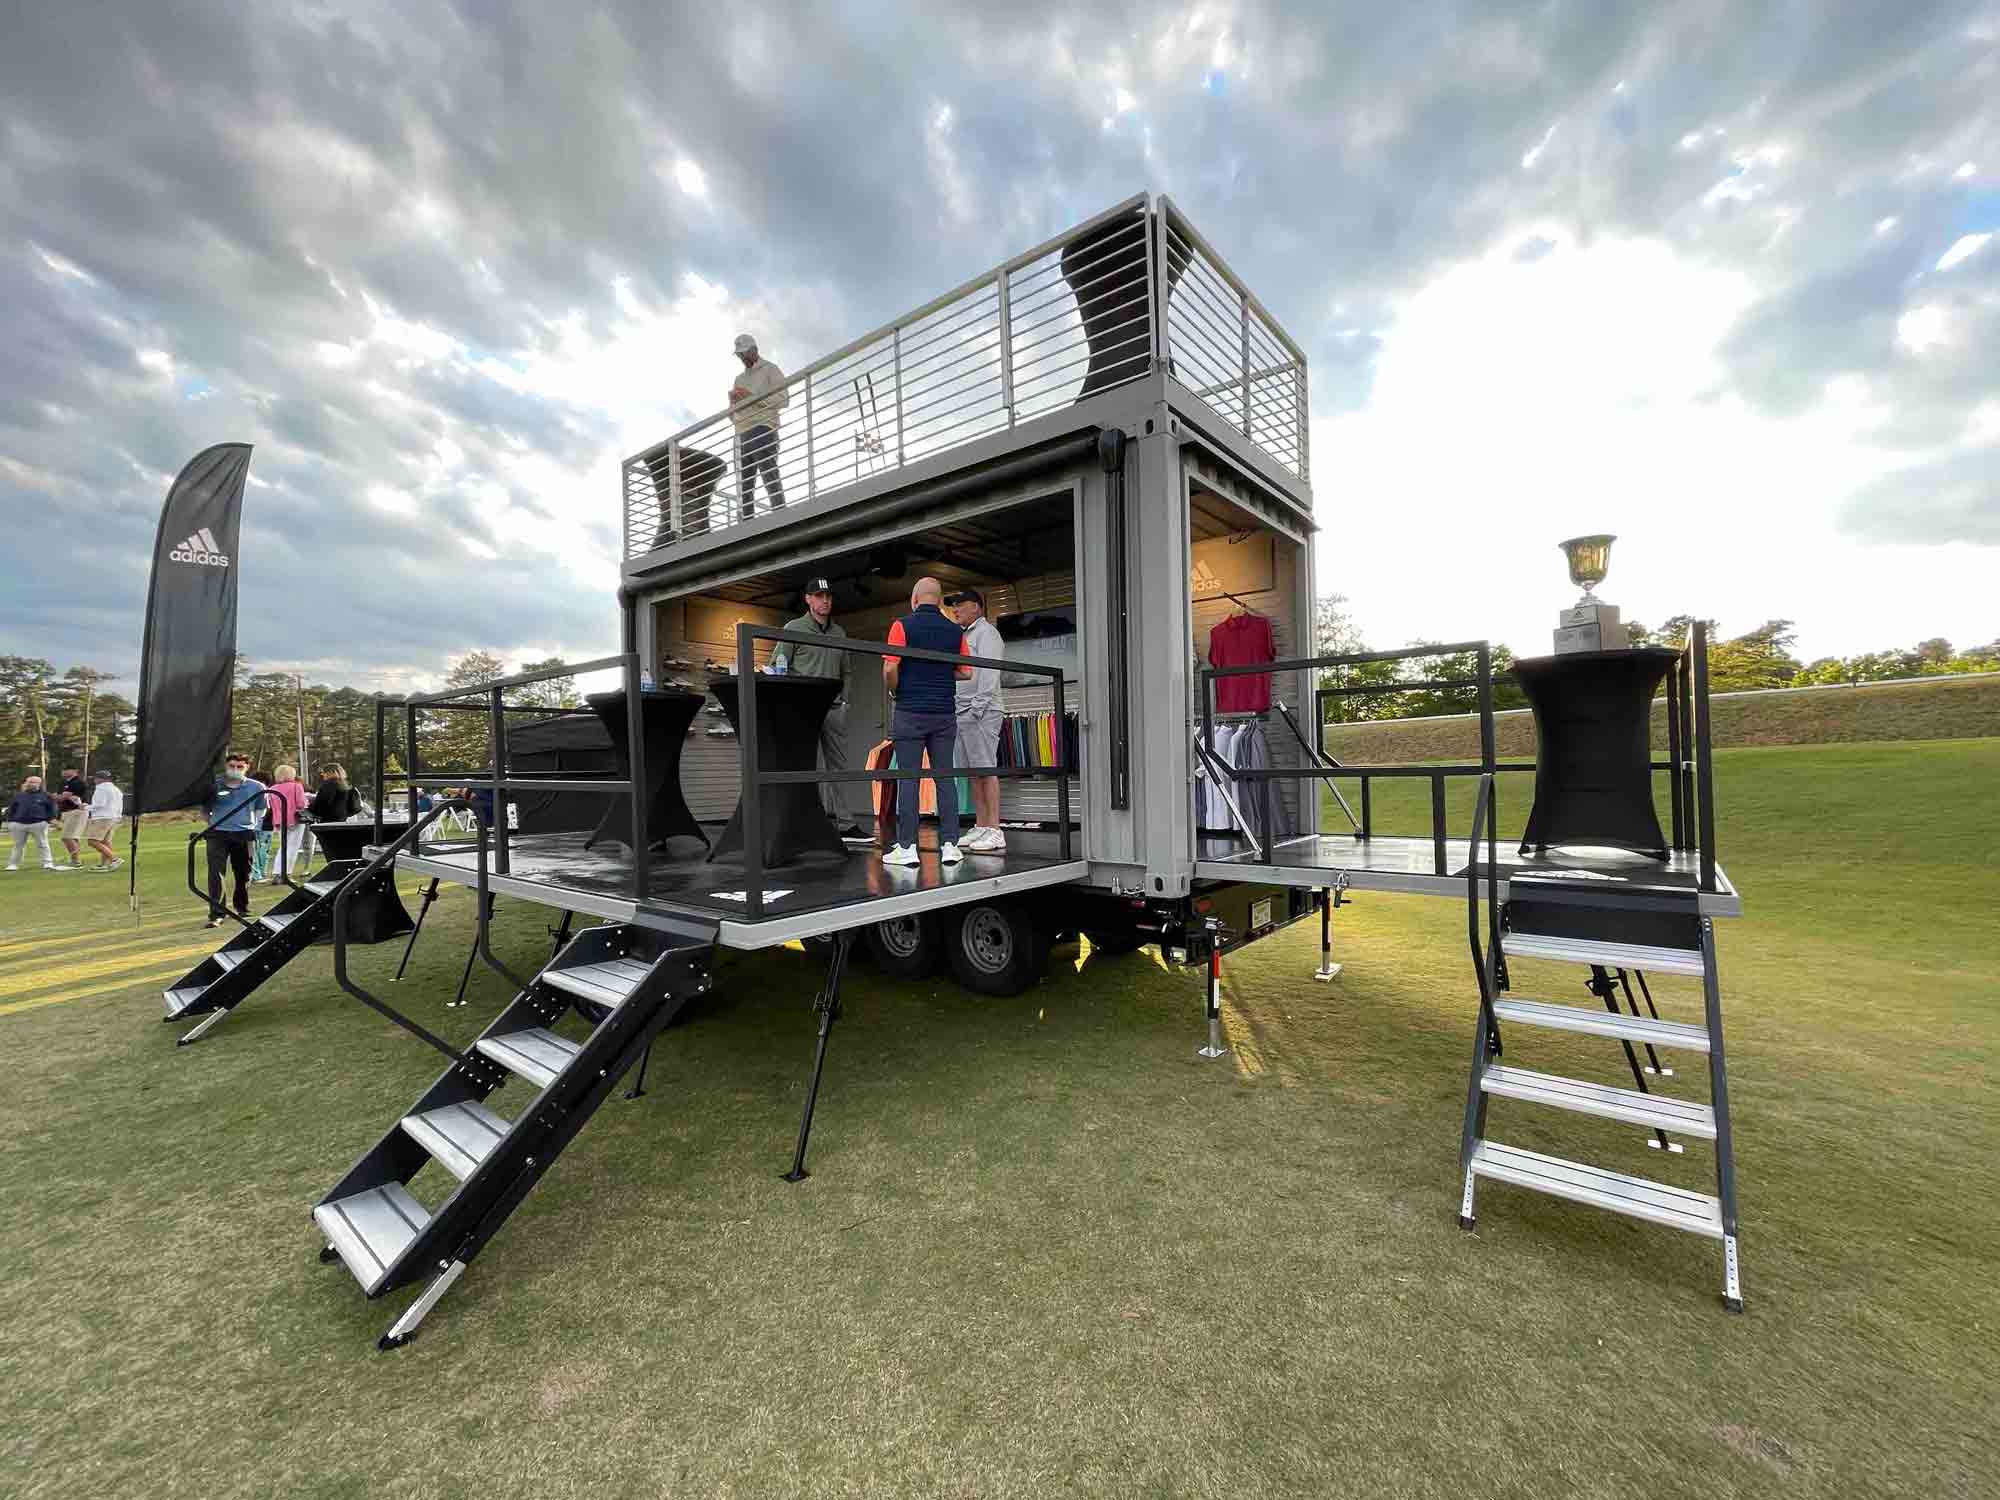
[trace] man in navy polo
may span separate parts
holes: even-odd
[[[962,857],[958,848],[959,818],[955,788],[950,779],[956,740],[955,680],[972,676],[972,667],[883,657],[883,680],[896,704],[890,727],[899,770],[919,769],[927,751],[931,770],[936,773],[940,864],[956,864]],[[925,576],[917,581],[911,595],[912,612],[891,624],[887,644],[961,655],[971,654],[960,626],[941,611],[942,589],[937,579]],[[881,857],[887,866],[914,866],[920,863],[917,841],[919,781],[898,784],[897,811],[898,843]]]

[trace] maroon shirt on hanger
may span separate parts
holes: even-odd
[[[1211,630],[1208,659],[1213,667],[1240,666],[1273,661],[1276,657],[1275,639],[1269,620],[1255,612],[1229,616]],[[1267,673],[1218,679],[1216,683],[1216,708],[1218,712],[1260,712],[1271,706],[1271,678]]]

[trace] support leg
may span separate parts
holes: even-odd
[[[465,996],[474,964],[478,955],[478,939],[475,933],[454,1000],[447,1002],[447,1008],[455,1008],[467,1004]],[[493,897],[490,892],[486,899],[486,916],[490,922],[493,912]]]
[[[810,1175],[805,1166],[805,1158],[831,1029],[840,1012],[839,991],[853,936],[852,931],[836,932],[825,986],[813,1002],[820,1018],[813,1069],[804,1106],[791,1167],[782,1177],[785,1181],[797,1183]]]
[[[419,1326],[436,1303],[466,1269],[464,1261],[455,1260],[443,1265],[426,1289],[394,1323],[378,1342],[378,1349],[385,1351],[402,1346],[415,1336]]]
[[[1318,982],[1330,982],[1340,974],[1343,966],[1333,961],[1331,957],[1331,912],[1338,899],[1335,889],[1329,888],[1321,891],[1319,895],[1322,921],[1321,934],[1320,966],[1311,977]]]
[[[1586,986],[1591,993],[1600,997],[1612,1015],[1623,1015],[1617,998],[1616,983],[1604,966],[1593,965]],[[1641,1064],[1629,1040],[1621,1038],[1620,1042],[1638,1092],[1647,1094],[1646,1070]],[[1677,1154],[1685,1150],[1680,1143],[1672,1141],[1664,1130],[1655,1129],[1648,1141],[1649,1147]]]
[[[1210,919],[1206,924],[1209,940],[1209,961],[1206,986],[1206,1006],[1209,1034],[1208,1044],[1197,1052],[1198,1056],[1213,1059],[1226,1055],[1221,1044],[1219,1022],[1219,1000],[1221,957],[1221,935],[1214,920]]]
[[[1621,988],[1630,1014],[1636,1018],[1640,1016],[1639,1004],[1633,993],[1630,976],[1623,968],[1616,970],[1616,979]],[[1653,1045],[1647,1042],[1645,1048],[1648,1064],[1645,1070],[1649,1076],[1662,1077],[1674,1077],[1675,1070],[1662,1064]],[[1649,992],[1647,998],[1648,1009],[1652,1011],[1652,1002]],[[1656,1009],[1652,1013],[1652,1019],[1658,1019]],[[1640,976],[1642,987],[1644,982],[1642,974]]]
[[[1495,1050],[1495,1039],[1489,1030],[1486,1007],[1481,1005],[1475,1025],[1475,1047],[1470,1074],[1462,1135],[1460,1169],[1464,1180],[1458,1223],[1463,1230],[1471,1231],[1475,1226],[1475,1176],[1472,1165],[1473,1153],[1483,1139],[1489,1097],[1481,1086],[1484,1073]]]
[[[644,1087],[646,1071],[650,1061],[651,1045],[650,1042],[642,1054],[641,1062],[633,1085],[624,1096],[626,1100],[634,1100],[644,1095],[645,1091]]]
[[[437,897],[440,881],[435,876],[430,882],[424,894],[423,901],[394,978],[397,982],[402,978],[429,909]]]
[[[177,1039],[176,1046],[186,1046],[196,1042],[230,1013],[228,1008],[219,1007],[210,1012],[186,1034]]]
[[[559,954],[569,939],[575,914],[566,910],[558,927],[551,932],[552,944],[552,958]]]

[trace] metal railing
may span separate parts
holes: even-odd
[[[785,785],[936,781],[940,798],[954,794],[948,784],[961,777],[1055,778],[1057,790],[1058,849],[1062,862],[1073,859],[1068,778],[1078,769],[1069,763],[1066,746],[1058,744],[1056,765],[1032,767],[958,766],[942,771],[927,767],[883,771],[767,770],[760,765],[755,642],[782,642],[886,658],[993,669],[1051,678],[1055,721],[1060,730],[1065,714],[1064,675],[1060,667],[793,632],[742,622],[737,625],[737,675],[740,681],[737,727],[742,771],[741,803],[746,919],[762,917],[764,864],[762,789]]]
[[[1706,625],[1696,622],[1663,681],[1668,757],[1649,760],[1649,770],[1668,773],[1671,850],[1699,856],[1699,889],[1711,894],[1717,891],[1712,729],[1710,721]],[[1442,776],[1533,773],[1537,762],[1494,760],[1495,722],[1489,690],[1477,711],[1486,764],[1397,767],[1366,767],[1336,763],[1336,774],[1357,776],[1360,781],[1360,819],[1353,837],[1364,840],[1373,836],[1371,777],[1394,775],[1431,776],[1434,838],[1442,807]],[[1478,684],[1463,680],[1455,682],[1420,681],[1317,688],[1315,695],[1315,724],[1322,736],[1326,723],[1325,706],[1333,697],[1471,687]],[[1461,651],[1467,647],[1425,647],[1396,652],[1363,654],[1341,659],[1344,665]]]
[[[421,781],[449,780],[488,791],[488,806],[468,801],[481,827],[493,828],[493,873],[507,876],[511,869],[511,836],[507,811],[511,791],[566,791],[628,796],[630,809],[631,881],[634,900],[645,899],[650,868],[640,657],[630,646],[634,628],[632,609],[627,604],[625,625],[628,649],[616,655],[396,700],[377,697],[375,747],[378,794],[374,816],[374,841],[380,844],[384,828],[382,810],[391,782],[414,787]],[[625,699],[628,776],[620,779],[509,775],[507,714],[552,712],[544,707],[506,703],[507,689],[614,668],[622,671]],[[421,766],[417,720],[422,711],[469,711],[487,714],[489,763],[484,769],[442,771]],[[404,771],[389,772],[385,714],[396,707],[404,711]],[[483,880],[487,855],[482,837],[479,858]]]
[[[995,268],[791,375],[780,389],[785,404],[766,434],[737,431],[751,422],[748,401],[703,418],[624,462],[622,473],[625,559],[791,507],[1070,405],[1165,367],[1290,472],[1307,477],[1306,378],[1304,355],[1171,203],[1141,193]]]
[[[1295,476],[1309,478],[1308,393],[1305,355],[1172,203],[1162,197],[1158,213],[1159,260],[1164,272],[1166,314],[1162,350],[1170,374]]]
[[[1374,778],[1424,778],[1430,782],[1430,836],[1433,848],[1433,873],[1448,875],[1445,786],[1449,778],[1490,775],[1496,770],[1490,642],[1478,641],[1415,647],[1392,651],[1332,655],[1231,667],[1207,667],[1201,670],[1203,759],[1236,782],[1292,779],[1304,782],[1339,777],[1359,779],[1361,796],[1360,826],[1352,836],[1364,840],[1372,835],[1371,785]],[[1376,694],[1410,690],[1414,687],[1475,690],[1481,723],[1481,762],[1475,765],[1363,765],[1331,762],[1326,757],[1298,768],[1240,769],[1220,764],[1214,752],[1215,682],[1224,678],[1302,671],[1468,653],[1476,657],[1476,676],[1466,679],[1444,679],[1421,683],[1391,682],[1318,689],[1315,698],[1315,724],[1323,718],[1322,706],[1327,696]],[[1273,863],[1270,850],[1259,847],[1260,863]]]

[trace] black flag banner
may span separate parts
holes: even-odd
[[[190,460],[168,493],[156,537],[142,651],[135,773],[130,810],[134,814],[201,805],[209,796],[214,770],[226,748],[231,716],[237,623],[240,510],[251,452],[248,443],[216,444]]]

